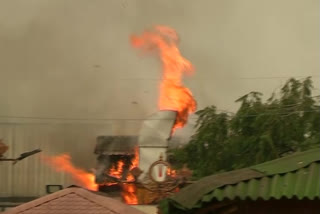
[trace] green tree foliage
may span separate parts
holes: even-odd
[[[189,143],[181,149],[175,149],[173,158],[175,166],[180,168],[183,163],[187,163],[189,167],[194,170],[195,177],[200,177],[223,171],[227,171],[256,164],[284,156],[293,152],[306,150],[320,145],[320,109],[318,97],[312,97],[312,82],[310,78],[302,80],[290,79],[283,86],[278,94],[274,94],[265,102],[262,101],[262,94],[258,92],[251,92],[243,96],[235,101],[240,103],[240,107],[234,116],[224,112],[218,112],[215,106],[210,106],[197,112],[198,118],[196,126],[196,132],[192,137]]]

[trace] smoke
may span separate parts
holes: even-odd
[[[181,38],[181,53],[195,65],[196,73],[194,77],[185,81],[197,100],[199,109],[212,104],[226,110],[236,110],[235,100],[240,96],[253,90],[261,91],[267,96],[290,76],[318,75],[319,41],[319,26],[318,1],[283,0],[261,1],[250,0],[240,1],[221,1],[203,0],[199,1],[171,0],[152,1],[144,0],[111,0],[107,1],[95,0],[52,1],[48,0],[2,0],[0,4],[0,111],[2,115],[16,115],[44,117],[79,118],[145,118],[157,110],[158,80],[161,73],[160,63],[154,58],[138,56],[128,42],[129,36],[155,24],[169,25],[176,29]],[[140,125],[142,121],[131,121],[132,125],[127,126],[127,131],[132,132],[131,127]]]

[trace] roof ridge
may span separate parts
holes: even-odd
[[[103,207],[104,208],[105,208],[114,213],[118,213],[116,211],[108,206],[106,206],[106,202],[102,203],[98,203],[101,201],[95,200],[92,199],[97,198],[96,196],[100,196],[96,194],[91,192],[90,191],[85,189],[80,188],[76,190],[74,193],[83,198],[87,200],[92,202],[93,203]],[[90,197],[86,194],[93,194],[91,195],[90,196]],[[115,199],[109,198],[112,200],[113,200]],[[103,197],[105,196],[101,196],[99,197]]]
[[[82,188],[80,188],[74,187],[78,189],[76,189],[75,193],[84,198],[96,204],[105,208],[114,213],[128,213],[132,211],[128,205],[120,201],[116,200],[112,198],[101,195],[99,195],[89,190]],[[118,206],[117,208],[117,205],[124,205],[122,206]],[[107,198],[108,198],[108,200],[104,200]],[[134,209],[136,208],[131,208]]]
[[[42,205],[43,204],[48,203],[52,201],[68,195],[70,194],[74,194],[94,204],[104,208],[110,212],[115,214],[119,213],[142,214],[142,212],[121,202],[111,198],[96,194],[86,189],[76,186],[72,186],[39,198],[21,205],[11,209],[6,212],[6,214],[14,214],[26,211]]]
[[[282,174],[296,171],[302,168],[304,168],[308,166],[312,163],[320,161],[320,148],[314,148],[316,149],[312,149],[301,152],[297,152],[293,154],[272,160],[256,165],[249,167],[251,169],[262,173],[266,176],[270,176],[276,174]]]
[[[24,211],[29,210],[35,207],[49,202],[65,196],[74,192],[73,190],[68,188],[69,189],[63,189],[66,191],[58,191],[44,196],[31,201],[18,206],[14,208],[9,210],[8,213],[19,213]]]

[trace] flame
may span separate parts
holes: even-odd
[[[138,199],[136,193],[136,186],[133,184],[128,183],[122,185],[123,190],[122,195],[125,202],[126,203],[132,205],[138,204]],[[139,151],[137,146],[135,149],[135,154],[133,159],[131,162],[130,170],[136,167],[138,167],[139,161]],[[129,182],[133,182],[135,178],[134,177],[134,176],[129,173],[129,174],[127,177],[127,181]]]
[[[136,193],[136,188],[135,184],[131,183],[124,183],[126,184],[122,184],[122,190],[123,188],[122,196],[126,204],[134,205],[138,204],[138,199]]]
[[[139,150],[137,146],[135,149],[135,154],[133,160],[131,161],[131,165],[129,169],[130,170],[131,170],[136,167],[138,167],[139,163]],[[129,172],[129,175],[127,177],[127,181],[131,182],[135,180],[134,179],[133,174],[132,176]]]
[[[122,175],[124,162],[121,160],[120,160],[116,163],[118,164],[113,165],[110,169],[109,171],[109,175],[113,176],[119,179],[120,179]]]
[[[175,30],[166,26],[156,26],[150,31],[146,31],[138,36],[135,35],[131,37],[131,42],[134,47],[139,48],[147,52],[156,50],[158,52],[162,62],[163,70],[163,75],[160,87],[159,110],[172,110],[177,111],[177,117],[172,131],[182,127],[186,124],[189,114],[193,113],[196,109],[196,103],[190,90],[182,85],[182,79],[184,74],[193,74],[194,70],[193,65],[185,58],[181,54],[177,46],[179,38]]]
[[[176,177],[177,175],[177,174],[176,170],[174,170],[170,168],[168,168],[167,171],[167,175],[168,175],[172,177]]]
[[[128,182],[130,183],[124,183],[121,184],[122,190],[122,197],[126,204],[135,205],[133,204],[138,204],[138,199],[136,193],[136,188],[135,184],[131,183],[130,182],[132,182],[135,180],[134,176],[129,173],[126,178],[126,182]],[[113,166],[109,169],[108,174],[119,179],[121,179],[123,171],[124,162],[123,160],[119,160],[119,161],[112,165]],[[137,146],[135,149],[135,154],[132,160],[131,159],[131,164],[129,168],[129,171],[136,167],[138,167],[139,161],[139,151]],[[102,185],[107,185],[107,186],[116,184],[118,183],[114,183],[110,182]]]
[[[94,174],[90,173],[87,172],[81,169],[77,168],[71,163],[71,159],[70,155],[66,154],[62,154],[60,155],[51,157],[47,156],[43,156],[43,160],[57,171],[60,172],[65,172],[71,175],[74,181],[75,182],[81,186],[86,188],[90,190],[96,191],[98,190],[98,186],[95,182],[95,178]]]
[[[119,160],[116,164],[113,164],[111,168],[109,170],[108,174],[119,179],[122,177],[124,162],[123,160]],[[129,168],[129,171],[134,168],[137,167],[138,167],[139,162],[139,158],[138,147],[136,147],[135,150],[135,154],[132,160],[131,159],[131,164]],[[126,178],[126,181],[130,182],[134,181],[134,177],[129,173]]]

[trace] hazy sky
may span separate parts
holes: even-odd
[[[186,85],[192,90],[200,108],[213,104],[224,110],[235,110],[237,106],[233,102],[242,95],[254,90],[263,92],[266,96],[292,76],[302,77],[312,75],[318,88],[319,83],[319,0],[313,0],[190,0],[5,0],[0,0],[0,115],[40,117],[85,118],[145,118],[157,110],[158,79],[161,73],[159,61],[155,57],[143,56],[129,45],[129,34],[138,33],[155,24],[168,25],[176,29],[181,38],[181,53],[192,62],[196,69],[196,75],[185,80]],[[320,93],[317,87],[314,93]]]

